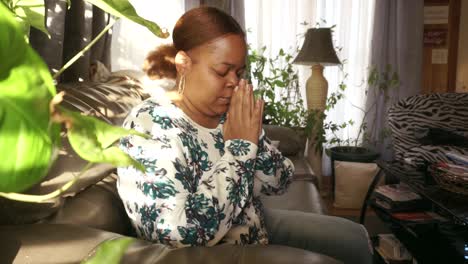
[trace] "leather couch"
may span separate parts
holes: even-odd
[[[0,263],[77,263],[94,255],[97,247],[102,243],[119,237],[135,236],[122,204],[117,194],[115,168],[106,164],[96,164],[81,177],[80,181],[58,198],[44,203],[36,204],[23,203],[0,199]],[[121,263],[340,263],[331,257],[300,249],[285,246],[273,245],[264,246],[256,245],[243,246],[233,245],[221,245],[210,248],[196,247],[177,249],[170,249],[165,246],[138,239],[126,250]],[[60,89],[68,91],[64,105],[72,109],[91,114],[111,123],[119,124],[130,107],[140,101],[146,96],[133,85],[124,85],[118,82],[104,84],[84,83],[60,87]],[[320,196],[315,186],[316,179],[306,160],[299,154],[291,157],[296,167],[295,178],[287,192],[280,196],[266,196],[261,198],[265,207],[324,214]],[[62,150],[46,178],[27,192],[33,194],[44,194],[56,189],[69,180],[83,168],[85,164],[73,151],[64,138]]]

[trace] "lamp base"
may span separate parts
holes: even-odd
[[[327,97],[328,89],[328,83],[323,75],[323,71],[324,67],[320,64],[316,64],[311,67],[312,68],[312,72],[306,83],[306,91],[307,103],[308,109],[314,109],[325,110],[326,101]]]
[[[312,74],[308,79],[306,83],[306,90],[307,104],[308,110],[315,110],[324,111],[325,109],[328,90],[328,83],[323,75],[323,71],[324,67],[320,64],[316,64],[311,67],[312,69]],[[311,138],[308,145],[307,158],[318,180],[319,189],[322,189],[323,185],[322,170],[322,153],[316,150],[315,142],[311,141],[315,138],[313,131]],[[315,124],[315,126],[323,126],[323,124]]]

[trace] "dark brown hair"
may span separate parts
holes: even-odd
[[[151,80],[167,78],[172,79],[176,79],[177,75],[174,60],[177,52],[172,44],[166,44],[158,47],[154,50],[149,53],[144,61],[143,70],[148,76]]]
[[[245,32],[233,17],[216,8],[203,6],[196,8],[190,10],[180,17],[175,26],[172,35],[173,45],[162,45],[155,50],[149,53],[145,61],[143,69],[151,79],[170,78],[176,78],[177,73],[174,62],[174,58],[178,51],[188,51],[196,47],[215,39],[228,34],[235,34],[245,36]]]
[[[172,36],[174,45],[177,51],[187,51],[221,36],[232,33],[244,36],[245,34],[241,27],[233,17],[218,9],[213,7],[201,7],[192,9],[184,14],[177,22],[174,28]]]

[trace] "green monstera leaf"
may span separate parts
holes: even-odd
[[[145,171],[145,167],[141,164],[133,159],[117,147],[112,145],[116,141],[122,137],[132,134],[144,137],[148,137],[148,135],[132,130],[128,130],[123,128],[110,125],[102,121],[92,117],[82,115],[78,113],[62,109],[60,109],[61,115],[68,119],[69,124],[68,137],[71,145],[80,157],[91,162],[103,162],[112,164],[116,166],[133,166],[142,171]]]
[[[0,192],[14,192],[23,191],[37,182],[45,176],[51,163],[54,146],[59,138],[59,127],[50,122],[49,113],[49,103],[56,93],[52,78],[46,65],[31,47],[26,43],[21,26],[5,5],[0,4],[0,109]]]
[[[167,32],[163,32],[159,26],[155,23],[139,16],[134,8],[128,0],[85,0],[107,12],[115,16],[120,17],[126,18],[145,27],[158,37],[163,38],[167,38],[170,34]]]

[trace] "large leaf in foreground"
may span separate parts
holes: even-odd
[[[144,171],[144,166],[134,160],[119,148],[111,145],[116,141],[122,137],[132,134],[144,137],[149,137],[146,135],[133,130],[128,130],[123,128],[110,125],[93,117],[86,116],[62,108],[60,112],[71,124],[68,130],[68,138],[73,148],[78,155],[84,159],[94,163],[100,163],[98,162],[109,163],[119,167],[128,166],[133,166],[142,171]]]
[[[50,38],[50,35],[46,27],[45,22],[45,5],[44,0],[18,0],[13,11],[16,15],[25,21],[30,25],[43,32]]]
[[[51,162],[54,143],[59,139],[59,130],[57,125],[51,125],[49,121],[49,102],[55,94],[55,89],[52,78],[47,67],[42,60],[25,41],[22,29],[12,13],[2,4],[0,6],[0,120],[0,192],[17,192],[22,191],[41,180],[46,174]]]
[[[84,264],[99,264],[103,263],[110,264],[116,264],[120,263],[120,261],[126,250],[131,244],[135,239],[127,237],[122,237],[124,238],[119,238],[107,241],[102,244],[97,248],[96,252],[92,258],[81,263]]]
[[[97,6],[106,12],[118,17],[126,18],[145,27],[149,30],[155,35],[161,38],[167,38],[170,34],[166,32],[163,32],[159,26],[155,23],[139,16],[134,8],[128,0],[85,0]]]

